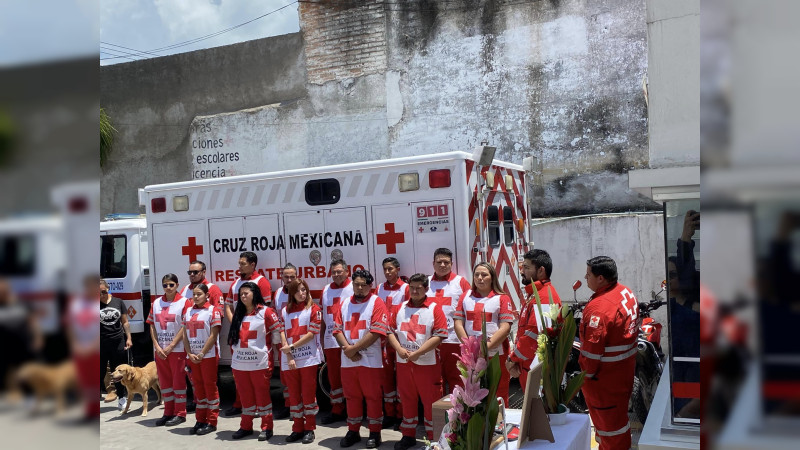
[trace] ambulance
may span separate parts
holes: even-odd
[[[109,214],[100,223],[100,276],[108,282],[111,295],[123,301],[129,321],[137,359],[140,353],[136,350],[147,350],[144,359],[152,359],[150,336],[145,326],[151,303],[150,289],[148,233],[145,216],[130,214]]]
[[[496,269],[503,287],[518,307],[521,293],[518,262],[527,249],[525,172],[521,166],[493,160],[494,147],[479,147],[474,154],[456,152],[155,185],[139,190],[139,204],[145,208],[150,260],[150,285],[154,296],[162,295],[161,278],[170,272],[178,275],[181,286],[189,282],[186,272],[191,261],[200,260],[207,264],[207,278],[226,293],[237,275],[239,253],[252,250],[258,257],[257,271],[270,281],[273,292],[281,287],[281,267],[290,262],[298,268],[298,276],[308,281],[313,299],[319,299],[323,287],[330,282],[329,262],[343,257],[353,271],[365,268],[376,276],[375,288],[383,280],[381,261],[390,256],[399,259],[401,277],[419,272],[433,274],[433,250],[444,246],[454,252],[453,270],[471,281],[471,268],[479,261],[490,261]],[[230,363],[229,347],[223,344],[221,363]],[[224,323],[220,342],[226,340],[228,323]]]

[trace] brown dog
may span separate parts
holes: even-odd
[[[134,395],[138,394],[142,396],[143,406],[142,416],[147,416],[148,410],[148,398],[147,394],[150,389],[155,390],[158,396],[157,406],[162,403],[162,397],[155,362],[150,362],[143,368],[134,367],[126,364],[120,364],[112,374],[112,381],[121,383],[127,390],[127,402],[125,408],[120,414],[127,414]]]
[[[43,399],[47,396],[53,396],[56,402],[55,409],[56,414],[61,414],[65,408],[65,397],[67,392],[77,386],[77,373],[73,362],[68,360],[62,363],[53,365],[44,364],[36,362],[31,362],[23,365],[17,373],[17,377],[18,381],[30,387],[34,393],[35,397],[35,403],[31,413],[38,413]]]

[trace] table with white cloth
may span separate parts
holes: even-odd
[[[508,450],[525,449],[556,449],[579,450],[587,450],[591,448],[591,429],[589,416],[585,414],[571,414],[567,414],[567,422],[563,425],[551,426],[552,431],[555,439],[554,443],[544,440],[539,439],[525,442],[522,447],[518,447],[518,440],[508,442]],[[506,409],[507,423],[520,424],[521,410],[517,409]],[[501,450],[505,450],[505,445],[501,443],[496,449]]]

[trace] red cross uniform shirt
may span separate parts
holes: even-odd
[[[96,345],[100,338],[100,327],[97,325],[100,323],[101,313],[100,305],[97,299],[90,299],[83,297],[75,297],[70,302],[65,319],[72,332],[74,337],[78,344],[87,347],[92,345]]]
[[[448,330],[448,337],[442,342],[457,344],[461,343],[455,333],[453,317],[455,311],[459,303],[471,288],[470,284],[463,277],[451,272],[447,278],[442,279],[438,278],[435,274],[429,278],[429,289],[427,293],[428,298],[440,305],[446,317]]]
[[[223,294],[220,288],[216,285],[210,282],[204,278],[202,282],[197,284],[205,284],[209,289],[208,293],[208,297],[211,302],[214,306],[221,306],[224,302],[223,298]],[[180,293],[184,298],[191,299],[193,298],[193,289],[197,286],[190,283],[183,287]]]
[[[341,285],[337,285],[334,283],[329,284],[324,287],[321,297],[321,304],[323,319],[325,326],[325,333],[323,337],[323,349],[336,348],[340,348],[332,334],[335,325],[334,318],[334,313],[340,306],[343,299],[354,294],[351,281],[349,278]]]
[[[403,303],[394,313],[390,313],[390,324],[393,332],[402,347],[410,352],[416,351],[427,341],[432,337],[439,337],[443,339],[447,337],[447,322],[444,314],[438,304],[426,298],[421,307],[412,306],[410,301]],[[429,351],[414,362],[419,365],[432,365],[437,364],[436,351]],[[397,355],[397,363],[407,363],[407,360]]]
[[[388,325],[388,316],[384,301],[372,293],[364,302],[356,302],[352,296],[343,300],[335,315],[334,334],[342,333],[350,344],[356,344],[368,331],[384,337],[390,332]],[[341,367],[359,367],[382,368],[383,364],[381,339],[378,339],[368,347],[360,351],[362,357],[359,361],[355,362],[342,354]]]
[[[204,305],[198,308],[195,304],[184,313],[184,322],[185,332],[190,345],[190,353],[195,354],[199,354],[210,336],[212,327],[221,327],[221,313],[220,308],[207,301]],[[217,343],[204,355],[204,358],[216,358],[219,344],[217,339]]]
[[[377,296],[384,300],[387,309],[390,313],[397,310],[403,302],[410,300],[409,285],[402,280],[398,278],[397,282],[393,285],[389,285],[388,282],[381,284],[377,291]]]
[[[282,312],[287,303],[289,298],[287,289],[284,285],[284,287],[275,292],[273,296],[272,302],[272,306],[280,318],[282,317]]]
[[[321,363],[321,349],[319,339],[319,333],[321,328],[322,318],[321,308],[314,302],[309,309],[295,303],[283,309],[282,314],[282,328],[286,335],[287,342],[291,345],[300,339],[309,332],[314,333],[314,338],[303,346],[295,346],[292,355],[298,368],[302,368],[311,366],[315,366]],[[289,370],[288,361],[286,357],[282,353],[281,362],[281,370]]]
[[[239,341],[232,346],[231,368],[242,371],[250,371],[266,369],[270,368],[272,359],[270,355],[272,345],[280,342],[280,321],[273,309],[259,304],[251,313],[244,316],[241,325],[239,333]]]
[[[271,287],[267,279],[263,276],[255,272],[247,278],[239,276],[230,287],[228,294],[225,298],[225,304],[230,305],[235,312],[236,305],[238,301],[238,291],[242,284],[249,281],[256,283],[265,301],[270,301],[272,297]]]
[[[505,322],[510,323],[514,323],[513,304],[509,296],[505,294],[498,295],[494,291],[490,291],[486,297],[479,297],[477,292],[470,291],[459,303],[454,314],[455,319],[462,320],[468,336],[481,336],[482,332],[482,321],[483,313],[486,313],[486,320],[487,338],[491,338],[495,332],[497,332],[501,323]],[[496,354],[503,354],[503,345],[489,351],[491,357]]]
[[[194,303],[177,293],[171,303],[163,295],[153,302],[146,324],[155,325],[157,340],[158,344],[162,349],[170,345],[176,335],[183,325],[184,314]],[[185,352],[182,338],[174,348],[172,352]]]
[[[539,294],[542,305],[553,304],[558,305],[562,304],[561,299],[549,280],[544,281],[537,281],[525,287],[525,291],[528,296],[527,302],[521,308],[514,351],[509,355],[509,359],[520,364],[524,369],[529,369],[536,355],[536,351],[538,347],[538,335],[539,333],[536,316],[536,303],[532,290],[535,286]]]

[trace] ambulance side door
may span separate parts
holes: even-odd
[[[398,204],[380,205],[372,206],[372,227],[374,234],[374,250],[376,286],[385,280],[382,274],[382,261],[387,257],[396,257],[400,264],[400,276],[410,277],[424,268],[418,267],[414,252],[413,227],[413,220],[410,203],[396,203]]]
[[[369,246],[367,245],[369,233],[368,233],[365,207],[355,207],[324,210],[325,233],[323,243],[330,259],[343,258],[351,268],[351,273],[357,270],[372,267],[370,257]],[[381,280],[377,276],[375,280]]]
[[[258,256],[258,270],[270,281],[272,292],[281,287],[280,274],[279,268],[282,267],[281,260],[281,251],[283,244],[283,239],[280,232],[277,213],[268,215],[250,216],[244,217],[244,232],[247,243],[247,248]]]
[[[153,254],[151,274],[153,282],[151,288],[154,297],[163,295],[162,280],[163,276],[169,273],[177,274],[180,288],[189,282],[187,271],[191,261],[196,260],[208,261],[212,251],[208,241],[206,222],[202,220],[193,220],[193,221],[153,224],[152,238],[153,242]]]
[[[283,235],[285,246],[286,263],[291,263],[297,267],[297,276],[304,279],[309,285],[313,299],[319,301],[322,289],[328,282],[327,276],[329,260],[328,255],[324,248],[312,247],[310,236],[324,234],[325,229],[323,210],[283,213]]]
[[[411,214],[413,225],[414,252],[416,264],[416,272],[428,274],[433,273],[433,252],[439,248],[449,248],[453,253],[453,271],[458,267],[459,258],[469,258],[469,255],[463,255],[458,252],[459,248],[456,244],[455,235],[453,200],[442,200],[436,201],[411,203]],[[471,281],[471,274],[460,274]]]

